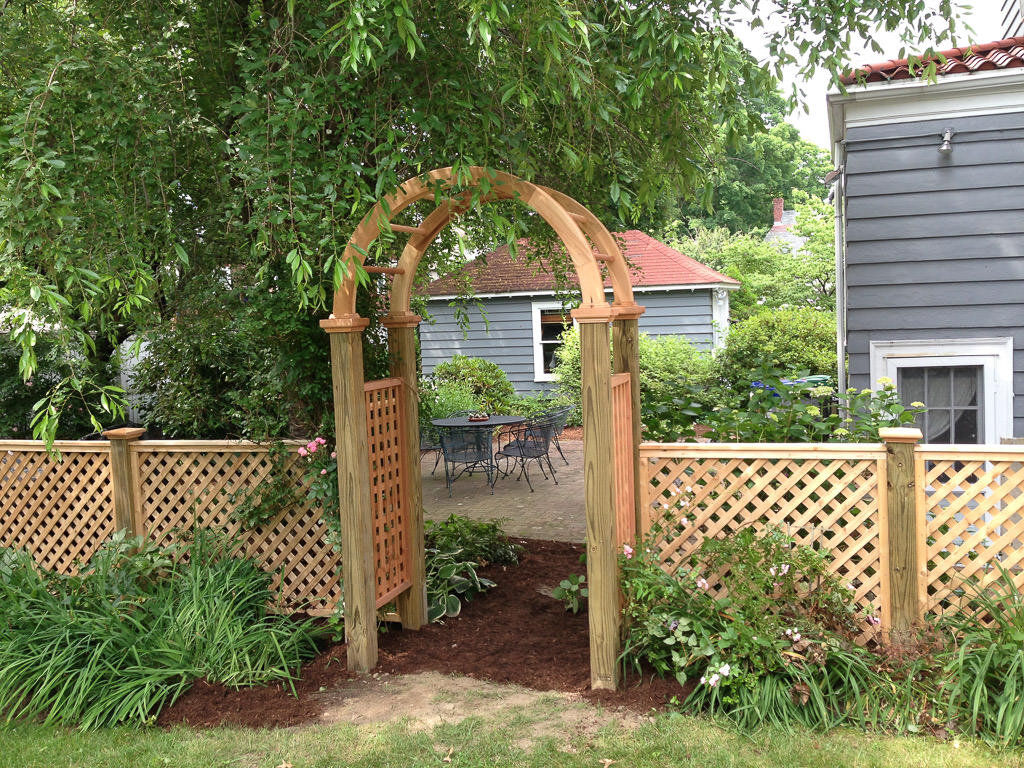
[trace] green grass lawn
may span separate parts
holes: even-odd
[[[610,759],[616,766],[638,768],[674,766],[777,768],[819,768],[823,766],[898,768],[1024,766],[1022,752],[995,752],[976,742],[942,743],[927,737],[890,737],[843,730],[827,734],[765,730],[746,736],[697,718],[664,716],[627,732],[614,724],[590,736],[533,740],[528,738],[535,721],[521,713],[501,721],[472,718],[422,731],[403,723],[378,726],[333,725],[259,731],[222,729],[201,731],[180,728],[168,732],[119,728],[86,733],[32,725],[0,727],[0,765],[22,768],[142,768],[169,766],[176,768],[272,768],[289,764],[295,768],[325,768],[329,766],[438,766],[595,767]]]

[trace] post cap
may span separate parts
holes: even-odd
[[[319,324],[327,333],[344,333],[359,332],[365,329],[369,324],[369,320],[356,314],[350,314],[337,317],[332,313],[329,318],[321,320]]]
[[[915,443],[921,440],[923,436],[922,432],[916,428],[883,428],[879,430],[880,439],[884,442],[901,443]]]
[[[140,438],[146,432],[146,428],[128,427],[105,430],[100,434],[109,440],[132,440]]]

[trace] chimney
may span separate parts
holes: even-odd
[[[782,224],[784,205],[784,200],[780,197],[773,198],[773,226],[778,226]]]

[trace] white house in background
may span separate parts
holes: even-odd
[[[464,331],[457,321],[455,305],[459,297],[459,282],[451,277],[435,280],[425,288],[430,322],[419,325],[423,373],[430,374],[436,365],[457,354],[488,359],[502,367],[519,394],[541,393],[552,388],[554,351],[561,343],[561,333],[570,319],[555,293],[555,281],[546,264],[530,264],[522,257],[513,260],[507,247],[501,247],[480,260],[471,261],[465,268],[472,289],[483,310],[469,304],[469,329]],[[736,280],[723,275],[637,230],[615,233],[626,260],[633,266],[631,273],[635,301],[647,309],[639,320],[640,331],[653,336],[685,335],[697,348],[707,350],[722,346],[728,329],[729,292],[740,287]],[[529,247],[525,240],[519,243],[520,252]],[[610,301],[610,283],[605,283]]]
[[[833,155],[837,169],[837,306],[840,381],[859,388],[877,386],[878,377],[893,378],[904,402],[922,401],[929,407],[920,422],[927,443],[995,443],[1024,431],[1024,366],[1024,37],[1018,37],[946,52],[935,82],[924,82],[904,59],[867,66],[844,80],[849,92],[828,95]],[[1004,9],[1019,8],[1019,0],[1005,0]]]

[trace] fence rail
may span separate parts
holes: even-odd
[[[671,573],[688,563],[706,537],[725,537],[742,528],[780,527],[800,544],[828,550],[832,557],[832,571],[851,587],[856,605],[881,619],[883,630],[902,630],[920,618],[957,609],[977,590],[999,577],[1000,566],[1010,573],[1019,590],[1024,586],[1024,446],[950,446],[914,445],[913,430],[890,430],[884,444],[641,444],[641,463],[646,476],[644,529],[661,522],[661,555],[664,567]],[[861,640],[874,635],[870,625],[866,625]],[[724,584],[711,584],[718,594],[726,588]]]

